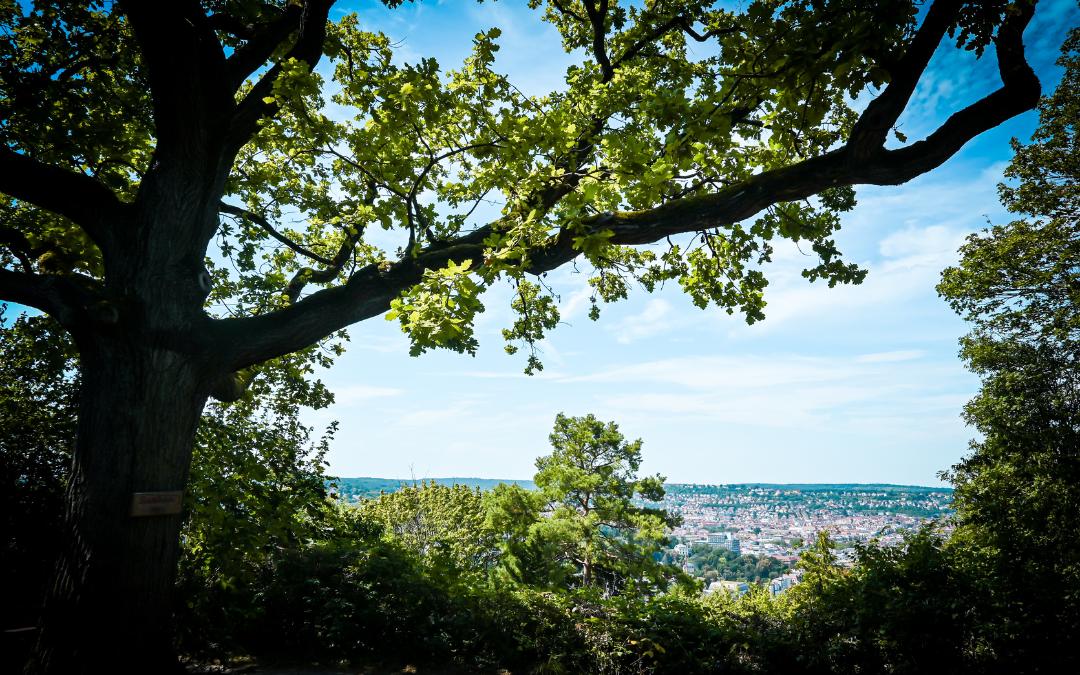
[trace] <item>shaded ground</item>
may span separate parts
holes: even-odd
[[[192,675],[367,675],[399,675],[404,674],[429,675],[511,675],[510,671],[500,669],[489,671],[468,671],[450,667],[435,667],[404,664],[399,666],[377,665],[341,666],[337,667],[301,665],[282,665],[272,664],[262,665],[253,662],[233,665],[203,664],[197,663],[188,664],[188,672]]]

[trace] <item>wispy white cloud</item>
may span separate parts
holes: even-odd
[[[568,293],[564,293],[564,299],[558,304],[560,317],[564,321],[570,321],[581,315],[583,311],[594,291],[588,284],[583,283],[576,289]]]
[[[734,356],[681,357],[608,368],[589,375],[562,378],[563,382],[577,386],[587,383],[595,389],[602,408],[615,419],[656,420],[674,417],[692,419],[695,424],[721,424],[768,428],[790,428],[834,434],[864,429],[863,419],[889,414],[911,425],[910,410],[954,421],[964,400],[970,395],[970,380],[957,365],[925,360],[924,353],[916,349],[847,356],[815,357],[792,354]]]
[[[918,359],[925,355],[925,352],[921,350],[898,350],[894,351],[859,355],[854,359],[858,363],[873,363],[892,362],[909,361]]]
[[[429,427],[459,420],[463,416],[472,412],[476,404],[472,401],[462,401],[443,407],[426,408],[402,412],[396,416],[396,425],[407,427]]]
[[[661,298],[650,298],[641,312],[624,318],[610,329],[615,333],[618,342],[624,344],[666,332],[672,328],[671,318],[672,312],[672,304]]]
[[[358,404],[400,396],[406,391],[399,388],[353,384],[354,385],[338,386],[333,389],[335,400],[335,408],[352,406]]]
[[[1000,220],[1006,216],[997,201],[996,187],[1005,163],[996,162],[959,178],[918,181],[903,188],[867,188],[860,190],[858,207],[844,218],[844,228],[838,237],[839,247],[870,271],[864,282],[857,286],[841,285],[831,288],[822,283],[809,284],[801,275],[801,270],[815,261],[793,244],[779,243],[774,263],[767,272],[771,283],[766,290],[766,321],[755,328],[756,334],[777,332],[793,321],[826,321],[881,311],[899,311],[917,301],[933,300],[941,271],[958,260],[958,249],[967,235],[984,227],[987,219]]]

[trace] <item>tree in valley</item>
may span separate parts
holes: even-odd
[[[962,248],[960,265],[946,270],[938,290],[974,328],[961,342],[961,355],[982,381],[981,390],[965,409],[965,418],[982,436],[971,443],[971,453],[944,475],[956,485],[955,505],[960,523],[953,540],[985,577],[991,607],[983,621],[988,643],[1017,668],[1033,672],[1070,658],[1057,647],[1080,637],[1080,598],[1074,590],[1080,583],[1080,372],[1080,136],[1080,30],[1073,29],[1062,50],[1065,75],[1054,93],[1039,104],[1040,124],[1029,146],[1014,142],[1015,156],[1005,174],[1013,181],[1000,187],[1003,204],[1022,218],[971,236]]]
[[[235,400],[263,376],[260,364],[289,353],[324,362],[348,325],[390,312],[411,338],[413,354],[440,346],[468,353],[477,349],[472,327],[484,290],[500,282],[513,286],[515,319],[505,332],[509,350],[527,349],[529,370],[540,367],[533,346],[559,320],[555,297],[538,276],[574,260],[590,267],[597,301],[623,299],[635,281],[648,289],[677,280],[695,302],[762,319],[767,265],[777,237],[802,243],[815,254],[805,276],[832,284],[860,281],[865,273],[842,259],[833,240],[841,212],[853,208],[855,184],[900,184],[941,165],[974,137],[1035,106],[1040,89],[1021,42],[1035,4],[937,0],[920,16],[912,0],[753,1],[732,12],[704,0],[660,0],[633,7],[610,0],[530,1],[582,61],[567,71],[563,90],[528,97],[494,69],[499,30],[481,32],[461,68],[445,71],[431,58],[403,65],[394,59],[390,39],[364,30],[355,14],[328,22],[332,1],[187,0],[163,3],[54,0],[0,5],[0,193],[0,297],[48,313],[68,332],[79,352],[81,395],[56,579],[49,594],[33,668],[42,672],[165,671],[176,667],[170,643],[168,598],[176,568],[180,514],[132,517],[132,493],[185,490],[200,416],[208,399]],[[980,55],[992,44],[1002,86],[954,113],[922,141],[885,146],[937,47],[947,39]],[[500,215],[480,223],[475,208],[488,199],[501,205]],[[329,58],[334,88],[315,68]],[[858,113],[850,102],[865,91],[867,105]],[[352,117],[328,117],[329,102]]]
[[[627,587],[638,590],[666,587],[673,569],[659,563],[657,554],[668,540],[668,528],[678,523],[679,519],[658,508],[635,504],[633,500],[660,501],[664,497],[663,478],[658,475],[639,478],[637,474],[641,461],[641,439],[628,443],[613,422],[604,423],[594,416],[568,417],[559,413],[549,438],[553,449],[552,454],[537,459],[534,479],[543,509],[529,529],[528,538],[542,544],[542,548],[558,566],[569,566],[572,570],[560,576],[572,579],[572,585],[584,587],[598,586],[608,593],[620,592]]]
[[[403,488],[360,503],[358,518],[381,527],[390,538],[416,554],[443,579],[456,583],[465,578],[476,580],[485,577],[494,564],[498,550],[495,531],[488,525],[482,492],[464,485],[442,485],[433,481]]]

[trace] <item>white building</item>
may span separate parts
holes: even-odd
[[[710,595],[717,592],[725,592],[734,597],[737,598],[748,593],[750,589],[749,584],[745,582],[727,581],[714,581],[706,588],[705,593]]]
[[[769,588],[771,595],[775,597],[784,591],[792,587],[800,582],[802,577],[802,570],[796,570],[790,573],[785,574],[771,580],[769,584]]]

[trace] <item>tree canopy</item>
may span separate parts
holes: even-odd
[[[1050,577],[1069,587],[1080,577],[1080,543],[1076,534],[1080,526],[1075,505],[1080,496],[1080,248],[1080,167],[1077,126],[1080,110],[1080,29],[1073,29],[1063,48],[1064,77],[1053,94],[1039,104],[1040,124],[1029,145],[1014,144],[1015,156],[1005,175],[1012,180],[1000,187],[1003,204],[1022,218],[970,236],[962,248],[960,265],[944,271],[938,290],[974,327],[961,342],[961,355],[982,380],[982,389],[965,408],[964,417],[982,436],[971,443],[971,454],[945,474],[956,486],[955,504],[962,524],[956,538],[968,542],[976,558],[993,570],[999,580],[990,591],[1001,617],[1000,644],[1009,653],[1044,660],[1043,652],[1080,631],[1077,594],[1056,592],[1039,581]]]
[[[586,57],[568,70],[562,90],[527,97],[495,69],[500,30],[476,34],[471,55],[455,69],[429,59],[401,64],[386,36],[365,31],[355,15],[327,24],[328,3],[188,3],[152,13],[121,3],[47,3],[28,12],[15,2],[4,8],[3,128],[7,202],[2,235],[4,296],[55,313],[70,326],[84,319],[109,323],[123,304],[101,281],[109,259],[139,240],[132,218],[175,158],[204,167],[193,178],[216,185],[222,200],[201,205],[207,220],[173,238],[195,277],[205,261],[210,277],[200,281],[216,323],[198,322],[233,371],[308,345],[356,321],[391,310],[419,353],[435,346],[474,351],[473,323],[483,290],[502,279],[514,284],[516,320],[505,331],[509,351],[531,346],[559,320],[551,289],[531,278],[581,255],[591,264],[595,302],[624,298],[635,279],[647,288],[676,279],[700,307],[713,303],[755,321],[763,317],[765,274],[775,236],[807,243],[817,258],[804,275],[831,283],[859,281],[865,272],[843,261],[832,239],[840,213],[855,206],[852,185],[901,183],[940,164],[973,136],[1034,105],[1039,84],[1023,59],[1021,34],[1034,6],[935,1],[919,26],[913,2],[753,2],[740,12],[712,7],[710,2],[652,2],[640,7],[590,1],[529,3],[559,30],[565,48]],[[959,111],[925,140],[890,149],[884,145],[942,37],[980,53],[993,41],[1003,76],[1003,88]],[[861,114],[851,100],[870,86],[882,89]],[[496,220],[480,223],[472,214],[485,202],[499,206]],[[681,233],[694,233],[657,249],[636,247]],[[316,66],[324,55],[331,60],[330,81]]]

